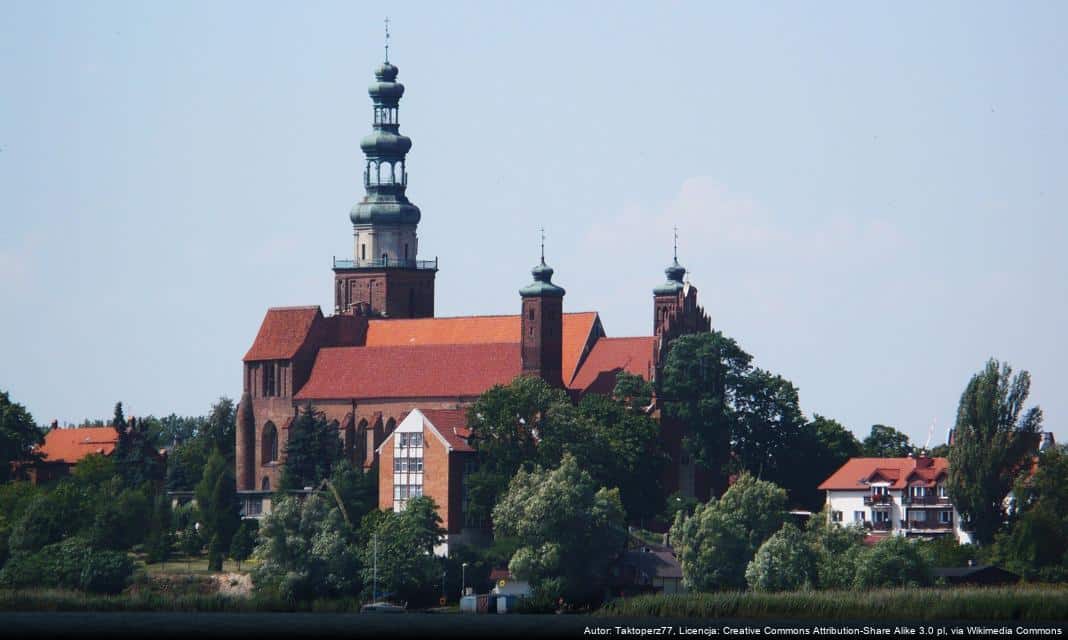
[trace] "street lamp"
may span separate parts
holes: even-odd
[[[466,562],[462,562],[462,583],[461,598],[466,594],[466,568],[469,564]]]

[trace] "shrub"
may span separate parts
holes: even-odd
[[[38,554],[26,552],[14,552],[8,559],[0,573],[0,586],[15,589],[39,586],[46,574],[45,569]]]
[[[817,553],[807,536],[796,527],[788,523],[761,545],[753,559],[746,568],[745,576],[750,588],[757,591],[765,591],[769,592],[794,590],[813,587],[816,583],[817,571]]]
[[[133,563],[125,553],[110,551],[95,551],[88,555],[81,574],[81,586],[84,590],[95,593],[101,593],[114,594],[122,591],[133,572]]]
[[[932,584],[932,579],[930,566],[921,554],[916,544],[902,536],[891,536],[862,553],[858,561],[854,581],[854,587],[860,589],[884,587],[922,586]]]

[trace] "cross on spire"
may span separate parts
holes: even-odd
[[[545,255],[544,251],[545,245],[545,236],[544,227],[540,228],[541,246],[541,264],[545,264]]]
[[[673,253],[673,258],[675,263],[678,263],[677,256],[678,234],[677,226],[673,227],[674,234]]]
[[[388,16],[385,19],[385,62],[388,63],[389,43],[390,34],[389,31],[389,26],[390,20]]]

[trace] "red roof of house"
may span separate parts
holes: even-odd
[[[611,393],[615,385],[617,375],[621,370],[640,376],[649,381],[653,376],[656,337],[627,337],[625,338],[600,338],[596,342],[574,378],[568,386],[573,389],[597,393]]]
[[[304,307],[284,307],[272,308],[268,310],[253,344],[244,357],[243,361],[278,359],[287,359],[293,357],[304,342],[316,319],[323,317],[318,306],[306,306]]]
[[[430,409],[424,410],[420,409],[433,426],[446,440],[454,450],[469,452],[474,450],[466,441],[471,432],[466,426],[466,409],[440,409],[436,410]]]
[[[294,397],[299,400],[350,398],[415,398],[438,397],[475,397],[496,384],[507,384],[521,373],[520,351],[515,344],[459,344],[404,346],[323,348],[319,350],[308,381]]]
[[[918,458],[907,457],[903,458],[852,458],[818,486],[819,490],[868,490],[872,481],[885,481],[890,483],[889,487],[893,489],[903,489],[912,485],[933,486],[942,475],[948,471],[948,460],[944,458],[926,458],[931,465],[917,467]]]
[[[116,446],[118,435],[113,427],[96,427],[61,429],[53,429],[46,434],[43,442],[36,450],[44,455],[45,462],[62,461],[68,463],[76,463],[86,456],[95,453],[110,455]]]

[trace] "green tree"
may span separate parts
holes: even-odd
[[[686,445],[698,462],[715,474],[720,474],[718,485],[723,485],[722,471],[729,460],[733,426],[735,420],[733,402],[736,394],[750,368],[751,356],[740,348],[735,341],[716,331],[682,336],[672,342],[664,365],[660,383],[659,396],[663,399],[665,416],[681,424],[688,435]]]
[[[670,538],[682,566],[684,583],[691,589],[699,591],[744,588],[746,566],[763,543],[783,526],[787,498],[785,490],[769,482],[756,479],[744,472],[722,497],[697,506],[692,516],[687,517],[680,511],[670,531]]]
[[[127,487],[140,487],[146,483],[155,483],[163,480],[165,473],[164,464],[148,437],[143,420],[138,421],[134,420],[126,421],[121,402],[116,403],[112,426],[117,433],[117,443],[110,457],[114,460],[117,473],[123,478]]]
[[[979,544],[989,544],[1006,519],[1005,499],[1021,474],[1029,470],[1042,422],[1042,410],[1036,407],[1023,411],[1030,389],[1030,375],[1025,370],[1014,376],[1009,366],[991,358],[982,371],[973,376],[961,397],[949,459],[948,489],[953,502],[961,516],[962,526],[971,532]]]
[[[254,588],[260,593],[293,601],[304,601],[320,597],[341,597],[356,595],[361,587],[358,549],[355,544],[354,531],[345,521],[333,500],[315,492],[302,501],[290,496],[277,499],[272,506],[272,512],[262,520],[259,529],[259,542],[253,554],[261,562],[252,572]]]
[[[232,536],[240,522],[239,507],[236,495],[236,487],[232,463],[228,462],[219,450],[214,450],[205,466],[203,476],[195,491],[196,500],[200,511],[204,537],[210,541],[217,535],[220,553],[224,553],[228,548]]]
[[[110,495],[115,497],[103,501],[96,506],[94,520],[87,537],[95,548],[115,550],[125,550],[143,542],[150,528],[153,511],[154,498],[151,486],[136,488],[122,488],[121,482],[112,481],[97,494],[98,499],[101,495]]]
[[[238,571],[241,571],[241,564],[250,557],[255,547],[256,535],[256,527],[247,520],[241,523],[231,540],[230,545],[230,557],[236,561]]]
[[[377,512],[373,518],[365,518],[363,536],[366,542],[362,549],[361,559],[364,596],[369,599],[376,596],[418,605],[431,603],[440,587],[441,563],[433,554],[433,548],[441,542],[445,533],[435,504],[430,497],[419,497],[408,501],[404,510],[399,513],[388,511]]]
[[[367,472],[344,459],[335,465],[331,478],[331,482],[338,495],[353,526],[358,527],[363,517],[378,508],[378,472],[377,461]]]
[[[804,427],[790,454],[784,456],[781,465],[789,480],[783,480],[791,490],[791,498],[798,504],[814,511],[819,509],[826,497],[817,489],[818,485],[851,458],[862,456],[862,446],[851,431],[836,421],[816,414]]]
[[[863,456],[868,457],[880,458],[899,457],[906,457],[913,454],[915,450],[907,435],[889,426],[878,424],[872,425],[870,433],[863,441]]]
[[[745,470],[756,476],[776,483],[783,487],[794,487],[798,457],[793,454],[802,438],[806,422],[799,407],[797,388],[786,379],[758,368],[750,369],[741,379],[739,388],[734,393],[734,419],[732,427],[731,448],[735,470]]]
[[[931,569],[919,548],[913,541],[901,536],[889,536],[861,554],[857,563],[853,588],[860,589],[927,586],[932,583]]]
[[[27,504],[20,518],[13,523],[9,540],[10,551],[36,552],[46,545],[51,544],[89,529],[94,521],[94,503],[101,498],[68,479],[57,484],[49,491],[36,492]]]
[[[828,512],[824,511],[810,519],[807,531],[817,551],[817,582],[820,588],[841,589],[850,589],[854,583],[857,565],[861,556],[865,550],[863,543],[866,534],[863,529],[856,525],[840,526],[829,521]]]
[[[533,376],[519,376],[507,385],[496,385],[482,394],[468,410],[467,417],[472,434],[468,441],[477,452],[477,471],[468,476],[468,513],[471,520],[489,523],[493,508],[515,474],[520,468],[531,469],[538,460],[538,434],[565,433],[567,428],[551,424],[554,419],[572,420],[574,416],[566,393],[550,386],[541,379]]]
[[[199,435],[205,439],[209,448],[220,451],[228,461],[232,462],[235,458],[236,436],[236,405],[232,399],[225,397],[220,397],[212,407]]]
[[[37,457],[33,450],[34,446],[42,443],[43,439],[42,433],[35,423],[31,415],[22,405],[11,401],[8,392],[0,391],[0,482],[5,482],[10,478],[11,463],[15,461],[28,461]]]
[[[285,463],[279,489],[300,489],[308,486],[317,487],[325,479],[330,477],[334,466],[342,457],[342,447],[336,422],[328,421],[323,413],[315,410],[310,403],[302,407],[290,427],[288,439],[285,449],[286,453]]]
[[[180,533],[179,542],[182,553],[187,557],[187,565],[193,557],[199,554],[203,546],[203,541],[194,526],[189,526]]]
[[[1049,448],[1041,453],[1033,475],[1025,476],[1018,480],[1013,493],[1013,500],[1016,516],[1012,521],[1010,529],[997,535],[992,550],[993,561],[1027,578],[1048,581],[1063,581],[1068,579],[1068,455],[1058,448]]]
[[[789,522],[760,546],[754,557],[747,566],[745,573],[746,580],[751,590],[767,592],[788,591],[814,587],[817,582],[817,572],[818,554],[806,534]]]
[[[559,467],[551,469],[520,470],[512,480],[507,491],[493,511],[494,535],[515,538],[519,546],[509,563],[509,569],[517,578],[529,580],[533,588],[543,587],[554,578],[557,595],[571,601],[587,601],[598,597],[609,566],[623,550],[626,538],[623,509],[616,489],[599,488],[589,474],[582,470],[573,455],[565,454]]]
[[[92,453],[79,460],[72,472],[73,477],[81,484],[91,487],[102,487],[116,476],[116,467],[113,458],[99,453]]]
[[[173,517],[170,498],[166,495],[156,496],[150,527],[146,539],[147,561],[151,563],[164,563],[171,557],[174,540],[172,529]]]

